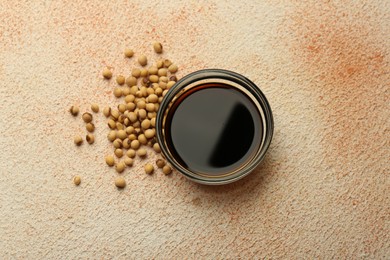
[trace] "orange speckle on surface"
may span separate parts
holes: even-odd
[[[318,78],[321,83],[313,85],[313,91],[317,92],[320,97],[318,101],[324,107],[322,116],[325,123],[329,128],[324,139],[324,145],[328,150],[328,157],[338,157],[337,163],[341,164],[339,168],[342,175],[348,174],[345,163],[358,156],[364,158],[364,153],[375,148],[371,144],[372,139],[384,138],[384,128],[380,129],[374,134],[370,128],[370,122],[377,122],[379,117],[383,116],[374,107],[384,107],[389,94],[382,83],[388,73],[388,62],[385,58],[384,44],[387,38],[380,31],[379,22],[366,14],[354,8],[347,9],[345,5],[338,5],[332,2],[324,2],[313,4],[297,4],[286,21],[287,27],[296,37],[290,44],[290,49],[296,62],[302,65],[304,70],[311,77]],[[365,137],[372,135],[370,139]],[[377,95],[382,92],[382,96]]]
[[[191,201],[193,205],[198,206],[201,204],[201,201],[199,197],[195,198]]]
[[[329,177],[336,179],[340,186],[335,189],[333,200],[343,205],[347,214],[351,214],[351,204],[355,206],[362,201],[356,209],[358,218],[356,219],[365,230],[370,230],[364,241],[365,253],[370,254],[380,251],[388,240],[383,221],[376,218],[389,212],[389,208],[378,209],[375,205],[379,196],[367,189],[358,190],[363,179],[365,187],[377,187],[385,193],[384,186],[378,186],[376,182],[380,179],[385,180],[376,165],[388,165],[388,148],[390,144],[388,135],[390,127],[388,123],[390,94],[389,89],[389,56],[386,48],[388,40],[387,33],[384,33],[382,22],[387,17],[386,13],[371,6],[371,12],[361,11],[365,7],[360,1],[348,2],[315,2],[295,3],[283,24],[285,32],[293,35],[287,44],[292,58],[309,82],[310,92],[317,97],[320,118],[322,123],[321,130],[321,142],[324,152],[324,162],[335,173]],[[352,193],[357,198],[351,202],[349,197]]]

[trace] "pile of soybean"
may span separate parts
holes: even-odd
[[[123,75],[116,75],[116,83],[118,84],[113,91],[114,96],[119,99],[123,98],[124,102],[120,104],[115,108],[107,106],[103,108],[102,112],[107,119],[108,132],[107,138],[112,144],[113,150],[113,154],[105,157],[106,164],[110,167],[114,167],[118,174],[115,180],[115,185],[120,189],[125,188],[126,182],[122,175],[126,168],[132,167],[136,156],[143,158],[147,155],[147,149],[152,149],[157,153],[161,153],[160,147],[156,140],[156,132],[155,128],[157,111],[163,98],[169,89],[176,83],[177,79],[175,74],[178,70],[178,67],[168,59],[159,59],[155,63],[148,66],[149,62],[145,55],[139,55],[137,61],[140,66],[133,68],[130,75],[126,77]],[[86,112],[81,115],[82,119],[85,123],[85,127],[88,132],[85,137],[85,141],[89,144],[93,144],[95,140],[93,133],[95,129],[93,121],[93,114]],[[162,169],[162,172],[167,175],[172,172],[172,168],[168,165],[164,159],[157,159],[155,163],[157,168]],[[107,67],[102,72],[104,79],[111,80],[113,76],[112,70]],[[164,51],[161,43],[155,42],[152,47],[156,53],[160,54]],[[143,166],[146,174],[152,174],[154,171],[154,165],[147,163]],[[76,146],[82,145],[84,141],[80,135],[74,136],[74,142]],[[127,58],[133,58],[135,52],[131,49],[126,49],[123,54]],[[80,109],[76,106],[72,106],[69,111],[74,116],[78,116]],[[90,105],[93,113],[100,113],[99,105],[94,103]],[[73,179],[75,185],[80,185],[81,181],[80,176],[75,176]]]

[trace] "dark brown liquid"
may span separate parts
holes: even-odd
[[[167,142],[176,160],[193,172],[215,175],[219,175],[228,173],[238,168],[252,157],[260,146],[263,129],[262,121],[257,108],[247,95],[235,88],[224,84],[207,84],[195,87],[182,94],[173,104],[167,116],[167,120],[165,126],[165,131],[167,138]]]

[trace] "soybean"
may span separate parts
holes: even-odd
[[[125,82],[125,77],[121,75],[119,75],[116,77],[116,81],[118,85],[123,85]]]
[[[162,44],[158,42],[154,42],[153,47],[155,52],[158,53],[162,53],[163,49],[163,48]]]
[[[115,87],[113,92],[114,96],[118,98],[122,96],[123,93],[121,88],[117,87]]]
[[[83,140],[81,136],[78,135],[74,137],[74,143],[78,146],[80,146],[83,142]]]
[[[175,81],[176,82],[177,81],[177,77],[174,75],[173,75],[169,77],[169,81]]]
[[[122,189],[126,187],[126,182],[124,178],[122,177],[117,177],[115,180],[115,186],[120,189]]]
[[[145,129],[144,135],[145,133],[145,137],[149,139],[154,137],[155,135],[155,130],[153,129],[147,129],[146,131]]]
[[[172,172],[172,168],[170,166],[166,165],[164,166],[163,166],[162,170],[165,175],[167,175],[171,173]]]
[[[119,148],[114,151],[115,155],[119,158],[123,157],[123,150]]]
[[[130,145],[131,140],[130,142],[128,138],[127,138],[123,140],[122,144],[123,148],[127,149],[131,146]]]
[[[116,124],[114,120],[113,119],[109,119],[107,123],[107,125],[108,125],[110,129],[115,129],[116,128]]]
[[[89,132],[94,132],[95,129],[95,125],[92,123],[87,123],[86,126],[86,130]]]
[[[137,104],[137,108],[141,109],[145,109],[146,105],[145,101],[141,100],[142,101],[138,101]]]
[[[119,130],[123,130],[124,128],[123,124],[122,123],[118,121],[117,123],[116,121],[116,128]]]
[[[130,126],[128,126],[125,130],[128,135],[132,134],[134,131],[134,127]]]
[[[138,61],[141,66],[145,66],[146,65],[148,61],[147,62],[147,57],[144,55],[140,55],[138,59]]]
[[[127,103],[126,106],[126,110],[131,111],[133,111],[135,108],[135,104],[133,103]]]
[[[149,77],[149,81],[153,83],[157,83],[159,81],[159,77],[156,75],[150,75]]]
[[[117,148],[118,149],[122,147],[122,140],[118,139],[115,139],[113,143],[114,148]]]
[[[146,145],[148,141],[144,134],[140,134],[139,136],[138,134],[138,140],[140,143],[141,144]]]
[[[161,96],[163,91],[162,88],[158,87],[157,89],[156,87],[155,93],[157,96]]]
[[[149,112],[154,112],[155,110],[155,105],[153,103],[150,103],[146,104],[146,110]]]
[[[127,134],[125,130],[120,130],[118,131],[117,132],[117,138],[122,139],[120,140],[124,140],[127,136]]]
[[[112,142],[116,139],[116,132],[113,130],[112,130],[108,133],[107,138],[108,140]]]
[[[150,95],[154,94],[155,90],[154,92],[154,89],[149,87],[148,89],[147,87],[147,94]]]
[[[110,155],[109,155],[105,157],[106,164],[111,167],[114,166],[115,163],[114,158],[114,157]]]
[[[154,169],[153,165],[152,165],[148,163],[148,164],[145,165],[144,168],[146,174],[152,174],[154,170]]]
[[[111,108],[107,106],[103,109],[103,113],[105,117],[109,117],[111,113]]]
[[[132,166],[133,164],[133,159],[128,157],[124,159],[124,163],[128,166]]]
[[[125,101],[126,103],[130,103],[134,101],[135,100],[135,96],[131,94],[125,96]]]
[[[174,81],[169,81],[167,84],[167,88],[169,89],[170,88],[175,84],[177,83]]]
[[[135,67],[132,71],[132,76],[136,78],[139,78],[141,73],[140,69],[136,68]]]
[[[144,119],[141,124],[142,129],[146,129],[150,128],[151,124],[150,120],[148,119]]]
[[[129,95],[131,90],[130,87],[126,86],[125,86],[122,91],[122,95],[125,96]]]
[[[82,118],[85,123],[89,123],[91,122],[93,117],[91,116],[93,115],[87,112],[85,112],[82,116]]]
[[[155,94],[150,94],[148,97],[148,102],[153,103],[157,103],[158,101],[158,96]]]
[[[158,143],[154,143],[156,144],[153,144],[153,150],[158,153],[162,152],[161,151],[160,147]]]
[[[123,162],[119,162],[117,163],[115,168],[118,173],[122,173],[126,167],[125,163]]]
[[[140,142],[137,140],[133,140],[130,145],[131,148],[135,150],[137,150],[140,146]]]
[[[142,77],[146,77],[148,74],[148,70],[144,68],[142,69],[141,70],[140,76]]]
[[[165,59],[163,62],[163,66],[166,68],[168,68],[172,63],[169,59]]]
[[[135,86],[137,83],[137,78],[133,76],[128,76],[130,77],[126,78],[126,84],[130,87]]]
[[[124,54],[127,58],[131,58],[134,54],[134,51],[131,49],[125,49]]]
[[[135,150],[131,149],[129,149],[126,153],[126,155],[130,158],[134,158],[136,154]]]
[[[162,68],[164,65],[164,61],[162,60],[158,60],[156,64],[157,68]]]
[[[69,110],[69,111],[73,116],[77,116],[79,112],[79,110],[78,106],[71,106]]]
[[[128,116],[129,120],[133,123],[137,121],[137,116],[135,112],[130,112]]]
[[[87,134],[86,136],[86,140],[89,144],[93,144],[95,139],[94,140],[94,136],[91,134]]]
[[[156,123],[156,118],[154,117],[149,121],[151,122],[151,126],[154,127],[155,127]]]
[[[174,73],[176,73],[178,70],[178,66],[175,64],[173,64],[168,67],[169,72]]]
[[[91,105],[91,110],[96,113],[100,112],[99,111],[99,107],[98,104],[94,103],[92,104]]]
[[[161,76],[159,77],[163,76],[167,76],[167,69],[165,68],[160,68],[158,71],[158,76]]]
[[[144,157],[148,154],[147,153],[146,149],[142,148],[141,148],[137,151],[137,155],[140,157]]]
[[[150,75],[156,75],[158,72],[158,68],[155,66],[151,66],[150,68],[149,66],[148,73]]]
[[[118,106],[118,110],[120,113],[124,113],[126,109],[126,105],[124,104],[119,104]]]
[[[138,112],[138,117],[141,119],[145,119],[147,115],[147,113],[145,109],[140,109]]]
[[[161,76],[159,79],[159,82],[162,82],[167,83],[169,79],[165,76]]]
[[[163,168],[166,164],[166,162],[162,159],[157,159],[156,162],[157,167],[159,168]]]
[[[119,115],[119,111],[115,109],[111,109],[111,115],[113,118],[118,119]]]
[[[112,75],[112,73],[110,69],[109,68],[105,68],[102,73],[103,77],[106,79],[111,79]]]
[[[75,177],[74,175],[73,181],[76,186],[79,186],[81,182],[81,180],[80,176],[76,175]]]

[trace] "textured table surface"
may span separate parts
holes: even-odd
[[[378,258],[388,258],[390,254],[390,166],[390,92],[389,63],[390,1],[375,1],[141,1],[0,1],[0,258],[52,258],[155,258],[159,259],[202,258]],[[236,183],[221,187],[211,187],[194,184],[175,172],[169,177],[159,172],[147,177],[142,171],[140,162],[124,174],[129,186],[119,192],[112,183],[117,173],[105,165],[104,156],[112,152],[106,137],[105,120],[101,114],[96,118],[97,132],[95,145],[75,148],[72,135],[84,132],[80,118],[74,118],[66,111],[72,104],[79,104],[83,112],[91,101],[102,105],[117,103],[111,92],[115,83],[102,80],[101,71],[105,66],[113,66],[114,73],[128,73],[133,61],[122,58],[124,48],[129,47],[154,59],[151,43],[156,40],[161,41],[165,49],[163,56],[175,61],[180,67],[179,76],[204,68],[224,68],[242,73],[259,85],[268,98],[274,112],[275,132],[273,141],[265,160],[251,175]],[[72,177],[78,173],[83,180],[79,187],[73,186]],[[153,162],[156,158],[151,152],[146,160]]]

